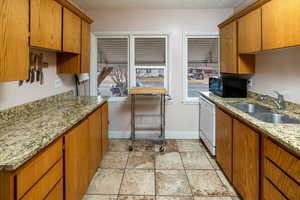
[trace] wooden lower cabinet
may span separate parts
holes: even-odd
[[[0,171],[0,200],[81,200],[83,197],[98,167],[103,156],[103,153],[107,151],[108,139],[108,104],[105,102],[86,118],[79,122],[70,130],[44,149],[15,171]]]
[[[63,200],[63,179],[61,179],[52,190],[47,196],[45,199],[46,200]]]
[[[97,169],[102,158],[103,153],[106,151],[108,142],[108,104],[104,103],[103,105],[91,114],[88,118],[83,121],[77,126],[75,127],[65,135],[65,188],[66,200],[81,200],[87,189],[91,180],[95,173]]]
[[[41,200],[46,198],[48,193],[51,192],[52,188],[60,181],[63,176],[63,161],[61,158],[49,171],[46,175],[45,175],[26,193],[24,197],[21,198],[21,200]]]
[[[15,171],[8,172],[4,171],[0,171],[0,199],[11,200],[40,200],[45,198],[58,182],[62,179],[63,175],[63,145],[62,138],[59,138],[43,150],[30,160]]]
[[[108,105],[106,102],[103,106],[102,104],[101,111],[101,121],[102,125],[101,129],[102,139],[102,154],[103,154],[107,151],[108,147],[108,122],[109,124],[108,117]]]
[[[77,126],[67,133],[65,137],[65,179],[66,199],[71,200],[81,200],[89,184],[89,154],[88,156],[89,148],[89,127],[88,120],[84,120]]]
[[[264,192],[263,197],[264,200],[274,200],[272,199],[281,200],[287,200],[268,179],[264,178],[263,181]]]
[[[62,158],[62,148],[63,144],[62,143],[62,139],[60,139],[48,147],[45,151],[42,152],[38,155],[18,172],[16,178],[17,194],[17,198],[20,199],[38,180],[55,164],[58,160]]]
[[[242,198],[244,200],[300,200],[300,156],[289,151],[285,150],[285,148],[275,142],[262,133],[251,128],[247,125],[236,119],[226,112],[218,108],[217,107],[216,118],[216,159],[221,168]]]
[[[259,154],[260,149],[259,148],[260,142],[259,134],[250,128],[234,118],[233,123],[233,183],[235,187],[242,196],[244,200],[259,200],[259,184],[260,180],[259,173]]]
[[[98,167],[100,162],[102,158],[102,147],[101,140],[102,142],[101,135],[101,108],[98,108],[93,114],[92,113],[88,119],[89,121],[89,128],[90,140],[89,138],[90,146],[89,144],[90,149],[89,151],[90,163],[89,168],[90,166],[90,175],[89,173],[90,180],[91,180]]]
[[[232,181],[232,125],[233,121],[232,117],[227,114],[218,108],[216,114],[216,159],[219,164],[223,170],[229,180]]]
[[[280,200],[281,199],[300,200],[300,159],[286,151],[276,144],[269,139],[268,138],[264,138],[263,146],[264,150],[264,158],[263,173],[264,177],[263,194],[264,200],[271,200],[275,198]]]

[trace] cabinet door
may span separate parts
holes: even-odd
[[[25,80],[28,78],[28,68],[29,46],[28,42],[29,28],[29,0],[0,0],[0,40],[0,82],[8,81]]]
[[[61,47],[62,39],[62,6],[53,0],[30,0],[30,7],[31,10],[30,15],[30,31],[31,35],[30,40],[30,45],[33,46],[51,49],[57,50],[61,50],[62,46]]]
[[[101,128],[102,132],[101,130],[102,138],[102,154],[103,154],[107,151],[108,145],[108,103],[104,103],[106,104],[102,105],[101,110],[101,120],[102,126]]]
[[[233,124],[233,183],[236,188],[239,192],[244,200],[255,200],[259,199],[259,135],[251,129],[245,125],[238,121],[234,119]]]
[[[220,29],[221,47],[220,51],[221,55],[220,54],[221,62],[221,72],[226,73],[237,73],[237,26],[236,21],[234,21],[229,24],[225,26]]]
[[[82,20],[82,37],[81,54],[81,73],[88,73],[90,70],[90,24]]]
[[[89,117],[89,129],[90,137],[89,139],[90,143],[89,148],[90,146],[90,154],[89,152],[90,158],[90,179],[92,178],[98,167],[100,161],[102,157],[101,140],[101,111],[102,110],[98,109]]]
[[[247,53],[256,52],[261,50],[261,8],[259,8],[242,17],[238,20],[238,49],[239,53]]]
[[[52,190],[47,196],[44,200],[63,200],[63,179],[61,179]]]
[[[230,116],[219,109],[217,109],[216,116],[216,159],[219,164],[230,181],[231,179],[232,181],[232,125],[233,121],[231,117],[232,116]]]
[[[300,0],[273,0],[263,5],[262,10],[262,28],[263,50],[300,45]]]
[[[80,54],[81,50],[81,19],[76,15],[70,11],[66,8],[64,8],[63,11],[63,50],[64,52],[75,53]]]
[[[66,200],[81,200],[86,191],[89,184],[89,158],[88,154],[89,150],[89,128],[88,121],[86,120],[81,122],[77,127],[73,128],[70,132],[66,134],[65,139],[65,184]]]

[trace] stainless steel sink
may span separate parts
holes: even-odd
[[[300,120],[291,118],[287,115],[275,113],[255,113],[253,116],[259,120],[270,123],[279,124],[299,124],[300,122]]]
[[[288,115],[276,113],[274,112],[270,109],[266,107],[255,104],[241,103],[235,103],[237,104],[232,104],[230,105],[254,117],[259,120],[270,123],[279,124],[300,124],[300,120],[291,118]]]
[[[234,107],[244,112],[249,113],[259,113],[272,112],[271,109],[270,109],[266,107],[255,104],[242,103],[239,103],[235,104],[230,104]]]

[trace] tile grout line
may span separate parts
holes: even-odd
[[[218,163],[213,164],[211,160],[215,160],[213,161],[215,162],[217,161],[208,154],[210,153],[206,151],[205,153],[204,153],[207,158],[211,164],[211,166],[214,168],[211,170],[215,171],[216,174],[218,178],[222,184],[226,189],[230,198],[232,199],[233,196],[231,194],[229,190],[225,184],[225,182],[224,184],[221,178],[217,172],[217,171],[221,171],[223,173],[221,169],[217,169],[215,168],[215,164],[218,165],[216,164]],[[226,176],[225,178],[227,179]]]
[[[194,200],[194,196],[190,182],[188,177],[184,163],[182,157],[181,152],[180,152],[178,147],[178,152],[180,156],[181,161],[182,163],[186,178],[187,178],[188,183],[190,191],[192,195],[192,199]],[[177,141],[176,144],[177,146]]]
[[[130,154],[129,156],[130,152],[128,151],[124,151],[127,152],[128,152],[128,154],[125,166],[124,165],[123,175],[121,181],[119,190],[117,195],[117,199],[119,199],[122,185],[125,175],[128,162],[129,158]]]

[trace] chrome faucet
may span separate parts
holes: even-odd
[[[285,110],[286,106],[285,103],[284,96],[277,91],[274,91],[275,94],[277,94],[277,99],[273,99],[273,98],[271,99],[279,110]],[[262,101],[267,99],[270,98],[270,97],[266,95],[263,95],[258,99]]]
[[[277,99],[273,99],[273,101],[276,105],[279,110],[284,110],[286,108],[285,103],[284,96],[278,92],[276,91],[273,92],[276,94],[277,94]]]

